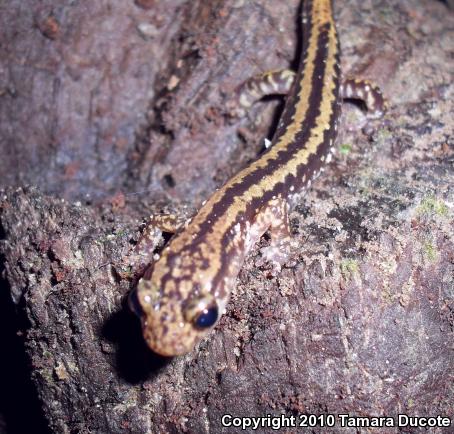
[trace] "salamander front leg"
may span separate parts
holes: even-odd
[[[269,229],[271,240],[270,245],[261,249],[261,258],[256,261],[256,266],[261,266],[267,263],[271,264],[275,273],[279,272],[281,268],[288,260],[297,244],[291,235],[289,228],[288,213],[288,206],[286,200],[278,198],[269,202],[260,209],[255,218],[250,228],[250,237],[248,247],[249,248]]]
[[[130,269],[130,274],[134,283],[128,298],[128,304],[130,309],[142,318],[143,313],[141,305],[138,298],[138,288],[143,277],[148,275],[148,280],[154,264],[159,258],[159,254],[155,253],[156,249],[160,247],[164,244],[163,233],[168,233],[173,234],[185,225],[185,220],[173,214],[152,215],[147,222],[143,231],[135,247],[128,256],[125,262]]]
[[[151,216],[147,222],[143,231],[136,245],[125,261],[127,265],[133,270],[134,270],[134,274],[142,275],[144,271],[158,256],[154,253],[156,250],[163,242],[162,233],[168,233],[173,234],[183,226],[185,221],[173,214],[167,214],[163,215],[157,215]]]

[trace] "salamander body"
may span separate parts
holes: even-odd
[[[340,86],[339,45],[330,0],[310,0],[304,2],[302,10],[302,49],[299,68],[290,81],[285,73],[280,75],[290,88],[283,113],[270,147],[250,165],[242,170],[211,196],[187,225],[174,236],[163,250],[159,259],[151,265],[139,281],[131,300],[132,306],[141,318],[144,337],[150,348],[161,355],[170,356],[187,353],[214,327],[224,311],[239,271],[248,252],[266,231],[270,229],[271,243],[265,258],[282,265],[291,242],[288,226],[287,209],[288,198],[308,185],[324,164],[331,159],[340,109],[340,92],[347,93]],[[269,89],[279,91],[279,76],[268,76]],[[350,96],[356,96],[353,82],[349,86]],[[247,96],[243,96],[243,104],[247,105]]]

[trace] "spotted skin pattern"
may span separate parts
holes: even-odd
[[[263,256],[279,267],[285,260],[292,243],[288,227],[287,204],[288,198],[310,185],[311,180],[319,173],[323,164],[331,159],[340,109],[340,85],[339,46],[330,0],[304,0],[302,11],[303,39],[299,70],[294,74],[281,73],[278,80],[274,74],[265,75],[265,80],[249,82],[241,102],[246,108],[270,88],[284,90],[291,87],[282,116],[271,144],[262,155],[232,178],[208,199],[191,221],[181,227],[163,250],[159,259],[149,266],[130,298],[131,307],[140,316],[145,341],[154,352],[166,356],[177,356],[191,351],[197,343],[211,331],[224,311],[237,276],[246,256],[264,233],[270,229],[272,243]]]

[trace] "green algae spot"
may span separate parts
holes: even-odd
[[[342,260],[340,265],[341,273],[345,279],[349,279],[354,274],[358,273],[359,269],[358,261],[354,259],[351,259],[347,258],[349,259],[344,259]]]
[[[342,155],[347,155],[351,152],[352,148],[353,147],[349,144],[344,143],[346,144],[342,144],[339,146],[339,150]]]
[[[438,254],[436,248],[431,241],[427,241],[423,243],[422,247],[424,255],[430,262],[433,262],[437,260]]]
[[[427,196],[421,200],[420,204],[417,208],[417,213],[420,215],[429,215],[446,216],[449,212],[448,208],[444,202],[440,200],[433,196]]]

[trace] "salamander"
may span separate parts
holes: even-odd
[[[154,352],[164,356],[182,355],[192,350],[197,343],[212,330],[224,312],[237,276],[248,253],[266,231],[270,231],[271,245],[263,251],[264,258],[279,266],[283,264],[292,245],[288,222],[288,200],[296,193],[310,186],[311,181],[332,157],[342,97],[364,99],[371,112],[380,115],[384,109],[384,101],[378,89],[369,83],[356,80],[347,80],[341,87],[339,59],[340,49],[330,0],[305,0],[302,9],[302,49],[297,73],[279,72],[265,75],[261,80],[253,79],[245,83],[239,95],[239,104],[245,108],[267,93],[288,93],[283,113],[270,146],[254,161],[229,180],[207,200],[193,218],[179,229],[162,251],[159,258],[148,267],[129,299],[131,307],[140,317],[145,341]]]

